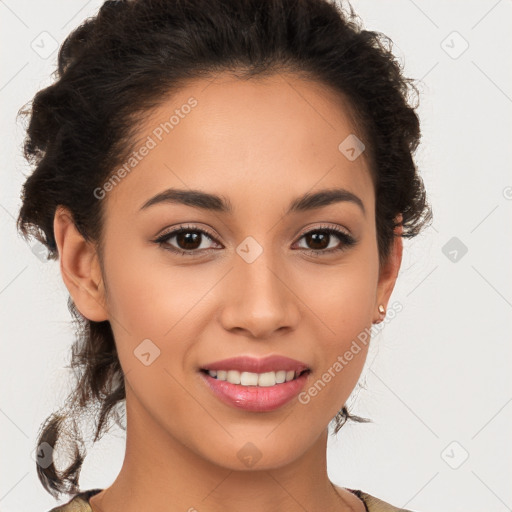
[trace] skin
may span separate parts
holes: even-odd
[[[330,482],[326,468],[327,426],[355,387],[367,356],[367,345],[306,405],[295,399],[275,411],[263,413],[248,412],[221,403],[204,384],[197,370],[206,363],[238,355],[282,354],[304,362],[312,368],[306,388],[318,380],[364,329],[382,320],[378,305],[387,306],[402,260],[402,238],[397,236],[386,264],[379,268],[375,220],[375,193],[364,153],[351,162],[337,148],[348,135],[356,132],[340,95],[321,85],[290,74],[279,74],[265,79],[242,81],[226,74],[192,83],[167,100],[142,123],[138,135],[143,140],[193,95],[199,103],[105,198],[104,254],[100,255],[93,243],[85,241],[74,226],[70,212],[60,206],[53,220],[63,279],[79,311],[91,321],[110,320],[125,377],[127,417],[126,455],[120,473],[112,485],[90,500],[94,512],[157,510],[169,512],[198,509],[202,512],[309,511],[365,511],[363,503],[349,491]],[[233,206],[233,214],[205,211],[184,205],[164,203],[139,211],[145,201],[169,187],[198,189],[228,197]],[[151,241],[183,222],[211,232],[216,238],[201,237],[200,257],[175,254]],[[342,187],[357,195],[365,206],[366,214],[353,202],[340,202],[319,209],[282,216],[291,201],[305,192]],[[309,255],[305,249],[319,247],[302,235],[322,225],[343,228],[357,240],[356,245],[331,254]],[[248,264],[235,250],[250,235],[264,250],[254,262]],[[151,339],[161,354],[147,367],[133,353],[144,339]],[[250,441],[262,457],[250,468],[236,454]],[[328,243],[330,249],[344,243],[333,235]],[[173,247],[184,248],[175,236],[166,240]]]

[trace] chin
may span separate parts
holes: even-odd
[[[227,440],[225,436],[216,443],[215,439],[210,438],[212,445],[216,445],[220,448],[215,453],[203,452],[203,457],[218,466],[234,471],[268,470],[277,469],[294,463],[307,449],[309,445],[305,439],[302,444],[298,438],[293,438],[290,432],[283,430],[279,435],[274,432],[269,435],[275,427],[269,428],[262,428],[259,434],[250,435],[246,433],[238,438],[234,437]],[[285,440],[293,441],[286,444]],[[315,440],[310,440],[311,445]]]

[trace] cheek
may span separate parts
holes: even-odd
[[[205,321],[211,321],[210,298],[208,293],[219,279],[217,274],[206,266],[178,266],[174,263],[167,263],[165,252],[158,257],[158,262],[148,260],[148,254],[159,249],[130,250],[125,257],[111,258],[105,268],[109,289],[108,306],[118,354],[124,372],[132,388],[142,403],[166,404],[181,408],[179,397],[186,403],[190,403],[190,396],[182,395],[184,389],[177,383],[182,381],[184,372],[189,370],[194,344],[200,338]],[[110,254],[115,254],[114,244]]]
[[[377,271],[376,264],[369,264],[362,258],[358,261],[354,258],[349,261],[326,270],[319,268],[303,274],[301,281],[301,296],[306,298],[306,302],[318,318],[321,330],[319,331],[323,340],[337,345],[356,335],[373,321],[377,284]]]
[[[313,293],[309,292],[307,304],[316,315],[310,317],[315,325],[315,342],[318,348],[320,366],[315,373],[312,383],[305,391],[304,403],[323,411],[332,416],[343,406],[353,390],[361,374],[366,358],[371,337],[371,327],[374,313],[378,262],[359,257],[326,272],[317,271],[316,275],[308,274],[308,278],[302,281],[304,289],[317,290]]]
[[[206,270],[191,266],[177,266],[174,259],[167,264],[165,251],[155,246],[155,248],[134,249],[127,252],[126,256],[110,258],[109,264],[105,269],[109,287],[108,302],[109,312],[121,331],[135,338],[145,338],[166,339],[173,336],[193,315],[193,309],[215,282],[216,277]],[[158,251],[162,252],[158,256],[156,263],[154,255]],[[115,253],[113,244],[111,254]]]
[[[183,380],[182,369],[191,345],[188,340],[196,338],[191,330],[193,308],[211,285],[204,283],[204,289],[191,285],[183,268],[163,264],[157,265],[147,261],[148,250],[128,250],[124,256],[115,256],[115,245],[111,244],[110,258],[105,266],[108,288],[108,306],[119,359],[127,382],[127,404],[135,403],[128,399],[129,394],[156,419],[178,427],[179,418],[185,418],[190,413],[191,397],[180,384]]]

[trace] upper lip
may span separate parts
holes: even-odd
[[[236,370],[242,372],[262,373],[282,370],[300,372],[304,370],[309,370],[308,365],[304,363],[285,356],[277,355],[272,355],[262,358],[258,358],[250,356],[240,356],[217,361],[202,366],[201,369],[206,370]]]

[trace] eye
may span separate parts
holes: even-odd
[[[167,250],[182,255],[195,256],[199,256],[206,251],[216,250],[212,248],[204,245],[204,241],[216,242],[215,238],[207,231],[192,225],[180,225],[180,227],[163,234],[153,241]],[[357,243],[353,237],[341,229],[331,226],[321,226],[302,234],[299,240],[304,239],[308,245],[313,245],[313,247],[299,247],[302,249],[316,256],[324,254],[329,254],[347,249],[353,246]],[[331,245],[332,239],[338,239],[338,244]],[[174,243],[170,242],[175,239]]]
[[[178,254],[196,256],[205,251],[211,250],[211,248],[205,247],[203,243],[205,238],[211,241],[215,241],[214,237],[205,230],[194,226],[186,226],[180,225],[179,228],[163,234],[153,241],[165,249]],[[178,247],[169,242],[171,239],[176,239],[175,243]]]
[[[328,226],[321,226],[303,234],[300,239],[300,240],[304,239],[307,244],[313,245],[313,247],[302,248],[314,255],[328,254],[348,249],[356,244],[356,240],[350,235],[344,231],[336,227]],[[338,244],[333,246],[331,244],[333,237],[338,239]]]

